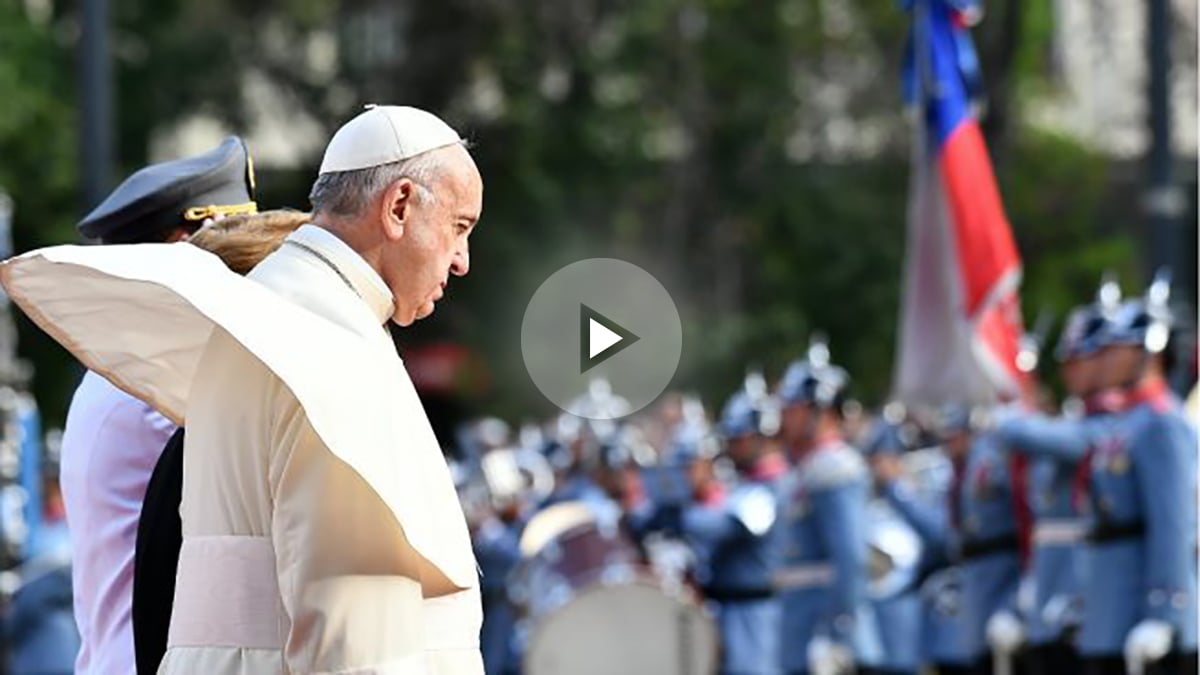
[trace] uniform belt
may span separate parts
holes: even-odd
[[[1087,535],[1087,527],[1083,521],[1076,519],[1067,519],[1063,520],[1056,520],[1040,521],[1036,523],[1033,533],[1033,542],[1039,546],[1057,546],[1075,544],[1084,540]]]
[[[255,649],[278,649],[283,645],[286,626],[276,574],[274,551],[270,538],[249,536],[184,537],[180,551],[173,608],[168,637],[168,647],[222,646]]]
[[[834,571],[832,565],[825,563],[818,563],[814,564],[801,565],[786,567],[773,574],[773,584],[777,590],[789,590],[826,587],[832,584],[834,577]]]
[[[1019,548],[1019,541],[1016,532],[1005,535],[985,539],[967,540],[963,541],[960,551],[960,557],[963,562],[1000,553],[1017,552]]]
[[[774,589],[768,588],[734,588],[715,586],[705,586],[703,590],[705,598],[716,602],[725,603],[748,602],[769,599],[775,595]]]
[[[1138,538],[1145,534],[1145,524],[1142,520],[1126,523],[1120,523],[1102,522],[1098,524],[1088,533],[1087,540],[1091,543],[1096,544]]]

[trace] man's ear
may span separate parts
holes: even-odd
[[[390,185],[384,192],[382,201],[379,207],[385,235],[390,240],[398,240],[403,236],[410,216],[413,202],[412,198],[416,186],[410,178],[401,178]]]

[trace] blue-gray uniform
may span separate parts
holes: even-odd
[[[1082,420],[1068,417],[1054,418],[1032,415],[1018,415],[1002,422],[995,431],[1002,445],[1011,451],[1035,456],[1030,466],[1028,486],[1028,498],[1035,520],[1032,539],[1031,568],[1034,592],[1033,602],[1025,616],[1028,643],[1035,646],[1056,642],[1079,623],[1081,617],[1083,572],[1081,553],[1086,526],[1078,502],[1078,462],[1086,451],[1088,443]]]
[[[966,650],[977,659],[983,659],[989,651],[986,639],[987,621],[998,612],[1005,611],[1018,616],[1017,596],[1022,570],[1020,555],[1025,528],[1028,524],[1023,479],[1019,468],[1022,458],[1010,458],[997,435],[989,431],[975,436],[965,465],[958,478],[953,505],[957,510],[956,527],[958,538],[957,546],[962,570],[962,619],[964,623]]]
[[[915,578],[907,580],[907,587],[895,589],[886,597],[870,599],[876,621],[882,650],[879,666],[880,671],[891,674],[914,673],[919,669],[922,658],[922,603],[918,585]],[[864,446],[864,452],[869,456],[880,454],[898,454],[904,452],[904,445],[896,425],[881,421],[876,425]],[[886,498],[874,500],[871,505],[872,527],[886,526],[889,521],[902,521],[897,527],[903,527],[916,534],[922,548],[927,547],[921,534]],[[912,573],[919,573],[920,563],[919,559]]]
[[[21,473],[28,494],[34,497],[26,505],[29,509],[29,527],[22,565],[15,570],[20,576],[20,583],[0,625],[8,647],[7,660],[0,670],[16,675],[31,674],[46,675],[74,673],[74,663],[81,643],[73,615],[71,572],[71,546],[65,518],[61,515],[47,517],[41,484],[48,476],[46,472],[56,469],[52,462],[43,462],[44,451],[41,441],[40,420],[31,396],[21,393],[15,400],[16,424],[20,431]]]
[[[673,587],[695,577],[698,569],[702,564],[707,570],[707,564],[701,557],[701,552],[680,537],[668,537],[659,532],[654,537],[646,537],[649,520],[658,506],[681,505],[694,501],[715,503],[724,499],[724,492],[718,482],[695,490],[689,474],[696,462],[713,459],[718,451],[717,439],[704,420],[696,414],[697,407],[692,404],[690,412],[685,402],[685,419],[674,428],[668,445],[660,454],[658,466],[644,468],[641,478],[645,499],[628,510],[625,518],[630,530],[641,543],[652,568],[665,583]]]
[[[480,636],[480,645],[486,673],[498,675],[517,671],[519,666],[513,633],[516,625],[515,610],[507,595],[509,575],[520,560],[519,539],[521,523],[506,523],[494,518],[489,518],[474,532],[473,543],[481,574],[481,588],[484,612],[484,619]]]
[[[1085,612],[1078,650],[1083,656],[1119,655],[1132,628],[1146,618],[1161,621],[1173,627],[1175,648],[1187,653],[1197,649],[1195,548],[1196,544],[1196,435],[1162,381],[1156,381],[1130,394],[1124,410],[1097,424],[1088,464],[1092,526],[1086,558],[1090,572],[1085,585]]]
[[[923,620],[923,607],[919,587],[915,586],[891,596],[871,601],[877,624],[882,655],[879,660],[879,670],[890,675],[908,675],[918,672],[922,662]]]
[[[828,361],[828,350],[822,341],[813,342],[805,359],[793,362],[781,378],[777,395],[787,414],[808,408],[809,428],[800,430],[808,440],[806,448],[792,448],[792,452],[803,452],[785,484],[785,566],[776,579],[784,599],[784,633],[783,668],[791,674],[809,671],[811,649],[826,640],[846,651],[858,666],[878,666],[882,656],[877,624],[866,594],[868,567],[868,539],[867,502],[872,481],[861,455],[825,425],[841,405],[849,379],[847,372]]]
[[[702,552],[701,558],[707,561],[706,569],[700,570],[700,581],[706,598],[713,603],[722,642],[721,673],[752,675],[775,675],[779,674],[780,603],[772,588],[772,579],[781,562],[781,530],[778,520],[778,483],[786,471],[786,463],[777,454],[768,454],[740,472],[739,479],[720,504],[689,504],[682,512],[680,527],[682,534]],[[761,405],[744,392],[738,392],[725,407],[720,424],[721,433],[727,439],[761,434]]]
[[[1032,541],[1031,566],[1033,598],[1024,615],[1026,638],[1040,667],[1047,670],[1077,667],[1071,654],[1062,652],[1081,619],[1083,570],[1081,557],[1085,526],[1079,504],[1079,463],[1087,449],[1087,436],[1078,414],[1065,414],[1058,418],[1017,412],[1000,421],[993,431],[1003,449],[1031,457],[1027,496],[1035,520]],[[1055,353],[1058,360],[1065,363],[1094,356],[1100,347],[1098,340],[1106,321],[1104,305],[1098,303],[1074,309],[1068,317]],[[1084,404],[1088,415],[1099,413],[1098,398]],[[1079,382],[1077,386],[1088,387],[1090,383]]]
[[[856,663],[867,666],[879,666],[882,649],[874,616],[866,595],[868,544],[867,501],[871,478],[865,463],[857,451],[838,438],[832,438],[810,451],[790,474],[784,484],[786,541],[783,568],[777,576],[777,586],[781,588],[784,605],[784,629],[783,664],[788,673],[808,672],[807,646],[814,637],[824,636],[853,649]]]
[[[920,588],[921,606],[921,652],[922,662],[940,674],[971,671],[975,661],[968,653],[965,627],[962,620],[962,569],[957,564],[937,568],[927,576]]]
[[[1077,646],[1082,657],[1094,660],[1109,659],[1119,662],[1136,627],[1151,621],[1168,628],[1176,652],[1196,651],[1196,572],[1195,563],[1196,435],[1161,378],[1144,378],[1134,390],[1121,393],[1120,408],[1108,417],[1090,417],[1081,425],[1087,434],[1084,464],[1090,508],[1088,541],[1084,553],[1084,615]],[[1106,319],[1097,339],[1101,346],[1143,346],[1150,355],[1166,347],[1167,329],[1164,307],[1155,308],[1153,288],[1148,300],[1126,303]],[[1076,457],[1082,449],[1079,444],[1057,443],[1034,449]],[[1165,305],[1165,296],[1157,299]]]
[[[1093,522],[1087,552],[1088,574],[1085,615],[1079,641],[1080,654],[1092,659],[1124,653],[1143,663],[1159,656],[1164,645],[1178,653],[1195,653],[1197,641],[1196,520],[1197,476],[1196,435],[1164,381],[1147,370],[1151,361],[1167,347],[1170,333],[1169,283],[1157,277],[1144,299],[1127,302],[1106,323],[1099,340],[1104,347],[1142,349],[1143,364],[1130,391],[1125,391],[1123,409],[1096,427],[1087,463]]]
[[[950,494],[952,477],[947,476],[941,485],[932,486],[932,494],[923,494],[909,485],[898,481],[884,485],[884,495],[890,504],[913,528],[923,541],[922,568],[932,571],[920,588],[922,612],[920,635],[920,655],[924,663],[939,667],[966,668],[976,657],[967,642],[965,625],[962,619],[962,590],[961,569],[957,566],[949,566],[949,551],[951,540]]]

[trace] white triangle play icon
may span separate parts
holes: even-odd
[[[579,338],[580,342],[580,373],[584,372],[623,350],[640,339],[636,334],[612,320],[581,303],[580,308]]]
[[[599,323],[594,318],[589,318],[589,336],[588,340],[589,352],[589,359],[596,357],[599,354],[624,339],[621,335]]]

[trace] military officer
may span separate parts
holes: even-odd
[[[921,660],[941,675],[965,675],[971,671],[975,655],[967,642],[962,610],[962,589],[961,568],[950,559],[955,537],[951,525],[952,499],[955,475],[965,460],[971,443],[970,410],[963,406],[950,406],[940,415],[938,431],[945,440],[943,447],[925,450],[927,460],[921,474],[902,481],[903,470],[896,456],[884,453],[874,455],[872,464],[883,493],[893,509],[903,517],[922,539],[922,570],[926,576],[920,587],[922,612],[920,635]]]
[[[511,492],[512,486],[503,486],[506,491],[493,487],[493,483],[502,483],[491,475],[496,472],[506,478],[511,475],[499,468],[517,471],[515,464],[496,460],[508,460],[514,456],[515,448],[504,447],[509,439],[509,425],[496,418],[484,418],[474,423],[459,436],[464,453],[474,458],[479,464],[484,491],[487,495],[487,508],[480,509],[481,517],[470,519],[472,543],[481,574],[480,588],[482,597],[483,619],[480,635],[480,644],[485,672],[500,675],[516,672],[519,663],[513,638],[517,615],[507,593],[509,576],[520,560],[519,537],[528,515],[523,492]]]
[[[969,445],[969,450],[957,473],[951,510],[955,526],[957,555],[962,571],[962,615],[966,648],[974,660],[976,672],[991,673],[996,665],[1011,668],[1011,657],[1021,640],[1022,629],[1018,620],[1017,594],[1022,572],[1022,550],[1030,519],[1025,500],[1022,461],[1010,459],[994,433],[983,431],[975,434]]]
[[[1030,665],[1032,672],[1048,674],[1079,671],[1080,667],[1072,640],[1082,615],[1082,546],[1085,530],[1079,495],[1078,464],[1087,449],[1088,436],[1078,416],[1101,414],[1103,397],[1096,396],[1098,336],[1104,323],[1104,307],[1099,303],[1078,308],[1069,315],[1056,351],[1062,380],[1070,397],[1064,407],[1064,415],[1053,419],[1037,415],[1015,415],[1000,423],[995,430],[1003,449],[1032,456],[1028,497],[1034,513],[1031,574],[1033,593],[1031,605],[1024,614]]]
[[[728,675],[779,675],[780,671],[781,606],[771,582],[781,562],[778,485],[787,470],[786,461],[771,440],[778,430],[778,411],[769,397],[761,376],[748,376],[745,389],[736,393],[725,405],[718,425],[725,453],[737,469],[737,480],[725,495],[703,501],[693,501],[680,512],[676,529],[697,549],[698,557],[707,563],[697,572],[704,597],[713,604],[722,643],[721,673]],[[703,481],[703,473],[697,472],[696,478]],[[697,494],[703,486],[696,484]]]
[[[879,672],[889,675],[914,675],[919,669],[921,662],[921,631],[922,603],[916,576],[919,569],[919,558],[908,572],[914,576],[910,579],[898,579],[905,586],[889,590],[889,594],[883,597],[871,597],[871,605],[877,622],[882,651]],[[899,455],[906,450],[897,421],[882,418],[876,422],[864,444],[863,451],[873,466],[894,459],[898,462]],[[916,530],[881,493],[871,504],[876,520],[871,523],[872,527],[891,527],[891,539],[902,539],[909,533],[913,533],[913,554],[922,555],[922,540]],[[891,525],[892,520],[899,520],[899,525]]]
[[[40,463],[38,481],[42,483],[39,502],[34,505],[40,513],[37,528],[30,533],[23,563],[12,572],[21,582],[0,617],[0,633],[7,644],[0,670],[13,675],[64,675],[74,672],[74,660],[80,644],[72,614],[70,569],[71,553],[58,485],[58,449],[48,440],[44,447],[37,435],[36,415],[31,418],[20,413],[36,412],[35,408],[25,409],[27,401],[15,399],[17,419],[8,421],[21,429],[17,444],[37,446]]]
[[[99,374],[87,372],[75,392],[68,412],[62,444],[61,482],[74,557],[72,569],[75,618],[83,642],[75,664],[79,673],[128,673],[134,671],[135,657],[131,615],[136,533],[144,495],[156,462],[175,429],[173,424],[148,405],[124,393]],[[203,155],[152,165],[133,174],[78,224],[80,233],[106,244],[169,242],[185,239],[208,219],[255,211],[253,170],[249,154],[241,138],[232,137]]]
[[[516,672],[519,663],[512,634],[516,623],[515,610],[507,595],[508,577],[520,560],[519,537],[521,523],[505,518],[505,514],[497,514],[484,520],[472,531],[473,546],[481,573],[481,588],[484,617],[480,635],[480,645],[483,657],[485,672],[503,675]]]
[[[1121,409],[1096,427],[1087,462],[1092,519],[1086,554],[1090,572],[1085,581],[1086,608],[1079,638],[1079,651],[1093,673],[1144,672],[1196,672],[1197,609],[1196,572],[1196,436],[1166,384],[1166,359],[1172,319],[1168,304],[1169,282],[1160,276],[1144,298],[1126,302],[1103,327],[1100,371],[1123,393]]]
[[[555,484],[553,490],[540,506],[545,507],[568,501],[581,501],[607,517],[614,517],[613,503],[596,481],[596,470],[601,464],[600,451],[621,433],[621,427],[617,421],[628,408],[628,401],[613,392],[610,384],[605,379],[594,379],[589,384],[587,391],[569,404],[568,411],[558,417],[555,424],[555,442],[550,445],[548,459],[555,471]]]
[[[696,582],[700,568],[708,569],[708,562],[700,557],[702,553],[680,537],[647,531],[647,517],[651,517],[657,507],[690,503],[718,508],[727,496],[725,484],[718,480],[713,469],[713,461],[720,452],[719,441],[708,423],[702,407],[695,401],[685,401],[682,418],[669,432],[666,447],[660,452],[658,464],[644,469],[642,482],[647,497],[643,505],[629,512],[627,516],[629,524],[645,550],[647,558],[658,576],[667,586],[676,587],[686,582]]]
[[[977,673],[1010,673],[1014,671],[1016,652],[1024,641],[1025,631],[1020,619],[1020,587],[1027,562],[1032,519],[1027,498],[1027,471],[1024,457],[1008,455],[998,436],[988,430],[976,435],[963,473],[959,491],[959,556],[963,572],[963,618],[966,625],[968,643],[983,629],[984,648],[976,665]]]
[[[782,435],[795,466],[784,485],[785,563],[775,579],[784,599],[784,637],[783,664],[786,673],[838,673],[879,665],[881,647],[866,591],[868,556],[867,506],[870,478],[866,464],[858,452],[846,443],[841,430],[841,410],[849,377],[844,370],[830,363],[826,346],[818,342],[811,345],[807,358],[793,363],[785,373],[776,392],[782,408]]]

